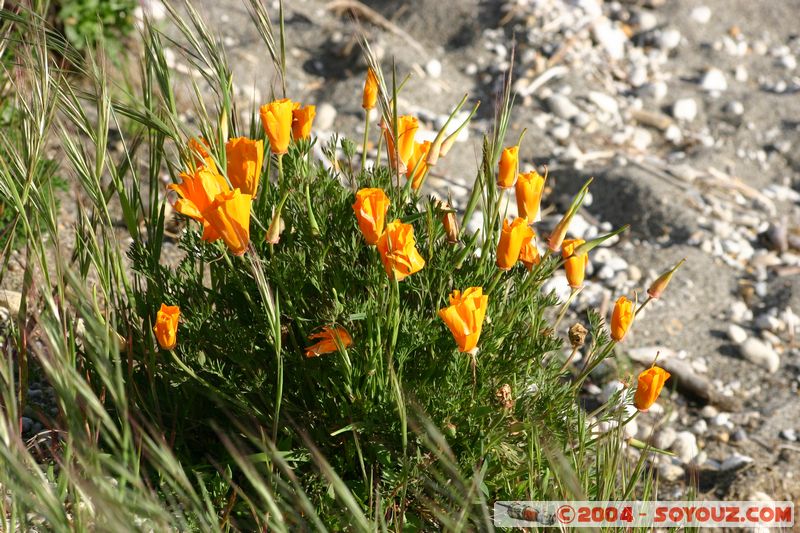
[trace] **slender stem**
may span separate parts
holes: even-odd
[[[361,171],[364,172],[366,168],[367,150],[369,130],[370,123],[369,118],[370,113],[369,110],[365,110],[365,117],[364,134],[363,141],[362,156]]]
[[[583,286],[581,286],[576,288],[572,288],[571,293],[567,300],[563,305],[555,322],[553,328],[554,332],[557,329],[559,325],[571,303],[577,294],[582,290]]]
[[[653,298],[649,296],[648,297],[642,304],[641,304],[639,308],[635,311],[634,316],[640,313],[645,307]]]
[[[284,173],[282,161],[284,154],[277,154],[278,177],[278,181],[280,190],[284,190]]]
[[[578,350],[578,346],[574,346],[569,356],[565,362],[563,364],[559,372],[560,373],[564,372],[572,361]]]
[[[487,289],[486,293],[489,294],[493,292],[496,286],[500,280],[502,276],[504,271],[499,269],[498,269],[495,274],[490,283],[488,288]]]

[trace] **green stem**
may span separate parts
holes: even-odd
[[[282,161],[284,154],[278,154],[277,157],[278,175],[278,179],[279,187],[281,191],[285,190],[284,183],[284,173]]]
[[[559,325],[571,303],[577,294],[582,290],[583,286],[581,286],[576,288],[572,288],[571,293],[567,300],[563,305],[555,322],[553,328],[554,331],[556,331]]]
[[[369,118],[370,113],[369,110],[365,110],[365,121],[363,141],[362,154],[361,171],[364,172],[366,167],[367,151],[368,140],[369,130],[370,123]]]

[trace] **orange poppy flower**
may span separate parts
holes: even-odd
[[[540,175],[535,170],[527,173],[520,173],[515,186],[516,198],[519,216],[527,218],[529,222],[533,223],[539,211],[540,204],[545,182],[545,178]]]
[[[249,244],[249,230],[252,196],[248,194],[242,194],[238,188],[231,191],[224,192],[217,195],[209,207],[203,212],[203,216],[224,241],[232,253],[238,256],[243,255]]]
[[[318,356],[324,354],[337,352],[339,343],[344,349],[352,344],[352,339],[346,330],[340,327],[330,328],[332,327],[324,327],[322,331],[310,335],[308,339],[312,341],[319,339],[316,343],[306,349],[305,355],[309,358]]]
[[[356,200],[352,207],[355,213],[359,227],[369,245],[375,245],[383,232],[385,224],[385,217],[391,202],[382,189],[376,188],[366,188],[358,191],[356,195]]]
[[[263,127],[269,141],[272,154],[283,154],[287,152],[291,139],[294,103],[290,100],[285,98],[261,106],[260,113]]]
[[[409,160],[406,174],[412,181],[411,187],[415,190],[418,190],[422,183],[422,180],[427,170],[428,166],[426,160],[428,152],[431,146],[431,141],[425,141],[421,143],[417,142],[414,143],[414,152]]]
[[[634,319],[634,303],[624,296],[621,296],[616,302],[612,315],[611,324],[611,335],[612,339],[618,342],[622,341]]]
[[[262,140],[254,141],[244,137],[230,139],[226,144],[227,175],[232,187],[240,189],[242,193],[255,196],[258,186],[262,169],[264,148]]]
[[[502,152],[499,163],[498,186],[502,188],[509,188],[513,186],[518,174],[518,158],[519,146],[506,147]]]
[[[438,314],[450,330],[458,346],[459,352],[470,352],[475,349],[481,334],[484,320],[488,305],[488,296],[484,295],[481,287],[470,287],[462,293],[455,289],[450,296],[450,306],[440,310]]]
[[[414,230],[412,225],[402,223],[399,219],[389,223],[378,241],[377,246],[386,271],[389,277],[401,281],[406,277],[419,271],[424,267],[425,261],[416,249],[416,242],[414,236]]]
[[[564,265],[569,285],[574,289],[581,287],[583,284],[585,276],[585,270],[588,263],[588,254],[573,255],[575,249],[586,241],[582,239],[567,239],[562,242],[562,257],[566,260]]]
[[[365,81],[362,98],[362,108],[366,110],[371,110],[376,106],[379,90],[377,77],[372,69],[369,67]]]
[[[647,411],[655,402],[659,396],[664,385],[670,377],[670,373],[659,367],[654,366],[640,373],[638,377],[638,384],[634,396],[634,404],[639,411]]]
[[[497,256],[496,263],[499,268],[503,270],[509,270],[517,263],[524,243],[531,239],[534,235],[534,231],[530,227],[526,218],[518,217],[510,225],[507,220],[503,220],[503,226],[499,242],[497,248]]]
[[[305,107],[301,107],[299,103],[295,103],[292,113],[292,135],[295,141],[311,138],[310,136],[313,120],[316,114],[314,105],[309,105]]]
[[[154,328],[154,332],[158,343],[161,348],[167,350],[172,350],[176,345],[177,339],[176,335],[180,316],[180,310],[178,306],[169,306],[162,303],[160,309],[157,314],[156,321]]]

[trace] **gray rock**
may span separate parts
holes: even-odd
[[[792,428],[787,428],[780,431],[779,436],[783,439],[792,442],[796,442],[798,439],[796,430]]]
[[[743,442],[748,440],[748,436],[745,430],[739,428],[732,433],[730,438],[731,442]]]
[[[672,451],[676,453],[677,457],[685,464],[691,463],[696,458],[699,453],[699,450],[696,438],[694,434],[688,431],[681,431],[676,434],[676,438],[671,447]]]
[[[761,367],[766,369],[771,373],[776,372],[780,366],[780,358],[773,348],[759,339],[751,337],[743,342],[740,347],[740,352],[745,359]]]
[[[567,97],[559,94],[554,94],[547,99],[547,106],[550,111],[557,116],[566,120],[571,119],[580,113],[580,109]]]
[[[669,462],[666,462],[659,465],[658,469],[660,478],[668,482],[674,482],[680,479],[684,476],[684,472],[683,468],[679,465],[674,464]]]
[[[21,418],[21,425],[22,433],[25,434],[29,433],[32,429],[33,427],[34,421],[30,418],[24,416],[22,417]]]
[[[735,470],[740,468],[747,464],[753,462],[753,458],[748,456],[739,454],[738,453],[734,453],[723,461],[719,468],[723,471]]]
[[[672,446],[676,439],[677,433],[672,427],[664,427],[657,433],[653,439],[653,446],[659,449],[664,450],[668,450]]]
[[[730,340],[736,344],[742,344],[747,340],[748,336],[746,331],[741,327],[736,324],[732,323],[729,324],[727,333]]]
[[[596,22],[592,28],[592,34],[596,42],[605,49],[609,56],[616,60],[622,60],[625,56],[625,46],[628,41],[628,37],[619,25],[614,24],[608,19],[604,17]]]
[[[334,106],[326,102],[323,102],[316,108],[315,125],[317,129],[325,131],[330,130],[333,126],[337,115],[337,111]]]
[[[651,83],[647,83],[641,86],[637,91],[640,96],[653,98],[656,101],[661,101],[668,95],[668,87],[666,83],[662,81],[656,81]]]
[[[601,110],[606,113],[616,115],[619,113],[619,106],[617,100],[608,94],[597,91],[591,91],[588,95],[589,100]]]

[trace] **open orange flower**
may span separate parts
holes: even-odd
[[[325,327],[322,331],[309,335],[309,341],[313,341],[319,339],[316,343],[306,349],[305,355],[309,358],[338,351],[340,344],[344,349],[352,344],[352,339],[348,333],[344,328],[338,327],[333,328],[329,327]]]
[[[412,225],[402,223],[399,219],[389,223],[378,241],[377,246],[386,271],[389,277],[401,281],[406,277],[419,271],[424,267],[425,261],[417,251]]]
[[[634,303],[624,296],[621,296],[616,302],[613,310],[611,322],[611,335],[612,339],[618,342],[622,341],[634,318]]]
[[[181,198],[175,202],[174,207],[176,211],[201,223],[204,227],[203,240],[208,241],[213,241],[219,238],[218,232],[207,223],[203,213],[211,204],[218,194],[228,191],[229,187],[224,177],[219,174],[215,166],[198,168],[193,174],[185,173],[180,174],[181,184],[169,184],[168,189],[176,191]]]
[[[533,266],[540,264],[541,259],[539,251],[536,245],[536,239],[535,235],[532,235],[527,241],[523,243],[519,258],[529,272],[532,271]]]
[[[358,191],[356,195],[356,200],[352,207],[355,213],[359,227],[369,245],[376,245],[379,239],[384,230],[385,222],[385,217],[391,202],[382,189],[376,188],[366,188]]]
[[[238,256],[243,255],[249,244],[249,230],[252,196],[248,194],[243,194],[238,188],[231,191],[224,192],[217,195],[209,207],[203,212],[203,216],[209,224],[219,235],[233,254]]]
[[[309,105],[305,107],[301,107],[300,103],[295,103],[292,112],[292,135],[295,141],[311,138],[310,136],[313,120],[316,114],[314,105]]]
[[[530,223],[534,222],[539,211],[540,204],[545,182],[545,178],[540,175],[535,170],[527,173],[520,173],[515,186],[516,198],[519,216],[527,218]]]
[[[368,68],[363,91],[362,102],[362,108],[366,110],[371,110],[376,106],[379,90],[377,77],[372,69]]]
[[[518,217],[510,225],[507,220],[503,220],[503,226],[499,242],[497,248],[497,256],[496,263],[499,268],[503,270],[509,270],[517,263],[524,243],[531,239],[535,234],[528,224],[527,218]]]
[[[481,287],[470,287],[462,293],[455,289],[450,296],[450,306],[440,310],[438,314],[450,330],[458,346],[459,352],[470,352],[476,348],[481,332],[488,304],[488,296],[484,295]]]
[[[422,180],[427,170],[428,166],[426,161],[427,155],[431,146],[431,141],[425,141],[421,143],[417,142],[414,143],[414,150],[412,155],[408,162],[407,171],[407,177],[412,180],[411,186],[414,190],[418,190],[422,183]]]
[[[638,377],[638,384],[634,396],[634,404],[637,409],[641,411],[647,411],[655,402],[659,396],[665,383],[670,377],[670,373],[659,367],[654,366],[640,373]]]
[[[264,148],[262,140],[255,141],[244,137],[230,139],[226,144],[227,175],[232,187],[240,189],[242,193],[255,196],[258,186],[262,169]]]
[[[157,314],[156,321],[154,328],[154,332],[158,343],[161,348],[167,350],[172,350],[176,345],[177,335],[176,337],[180,314],[180,310],[178,306],[169,306],[162,303],[160,309]]]
[[[400,163],[399,170],[404,173],[408,167],[408,163],[414,152],[415,144],[415,136],[419,126],[418,120],[416,117],[408,115],[398,116],[397,123],[397,133],[398,141],[396,147],[393,136],[393,133],[389,127],[384,124],[384,132],[391,163],[394,168],[399,168],[395,159],[399,154]]]
[[[575,249],[586,241],[579,239],[567,239],[562,242],[562,257],[566,260],[564,265],[569,285],[574,289],[581,287],[583,284],[585,276],[585,270],[588,263],[588,254],[573,255]]]
[[[498,186],[502,188],[509,188],[513,186],[518,174],[518,158],[519,146],[506,147],[502,152],[499,163]]]
[[[269,141],[272,154],[286,154],[291,140],[294,103],[289,99],[284,98],[261,106],[260,113],[263,127]]]

